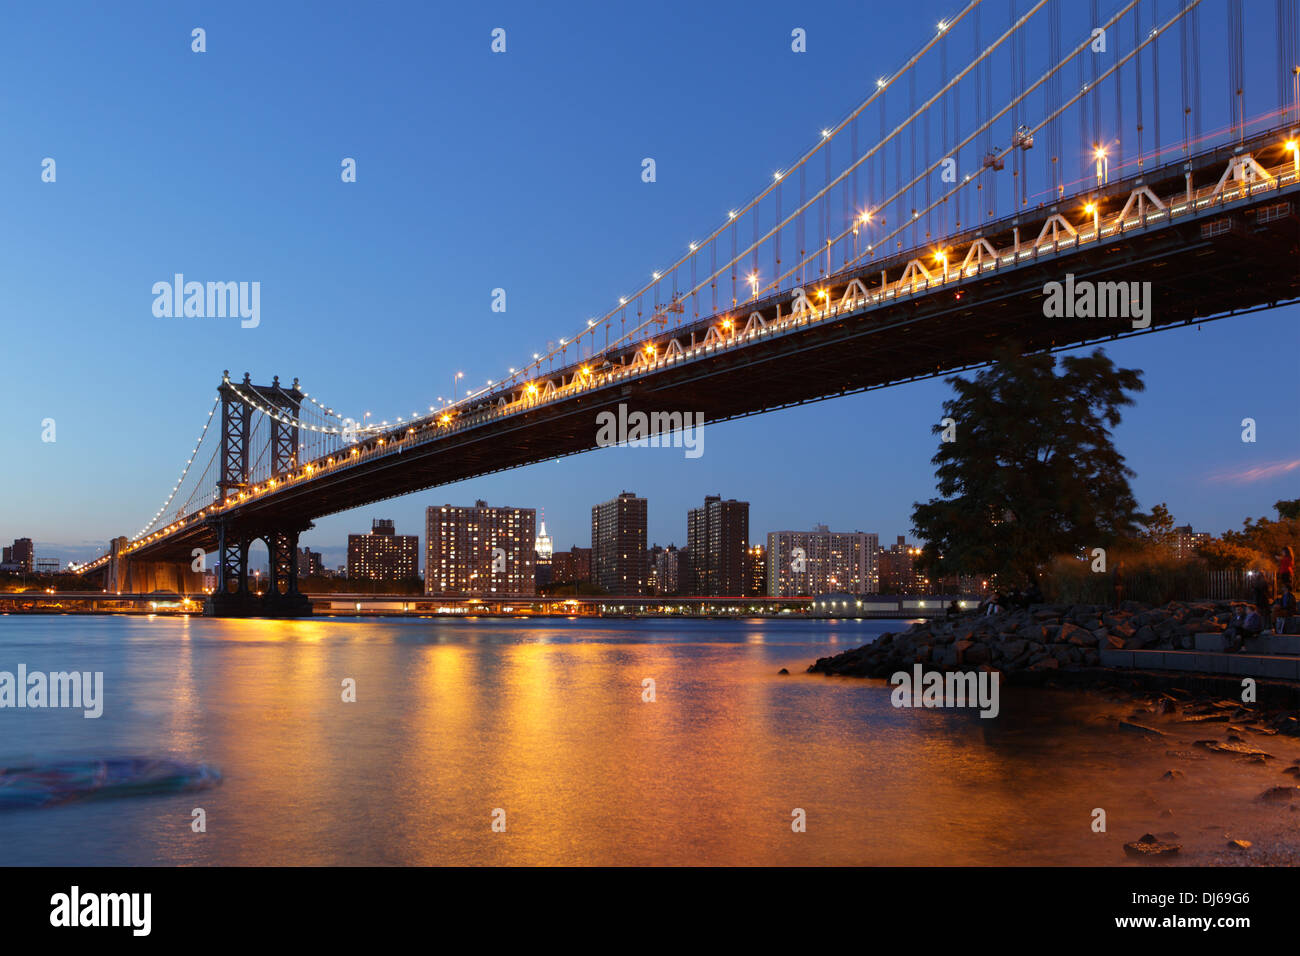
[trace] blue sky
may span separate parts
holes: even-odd
[[[292,379],[342,412],[388,419],[432,404],[460,369],[477,386],[576,328],[679,254],[865,96],[876,76],[889,73],[961,3],[761,3],[387,5],[226,3],[40,4],[7,7],[0,32],[0,288],[4,344],[0,539],[34,537],[39,557],[86,557],[111,536],[134,533],[160,506],[195,443],[222,371]],[[424,506],[476,500],[542,508],[558,548],[588,544],[590,505],[629,489],[649,498],[651,541],[684,544],[686,510],[714,492],[751,501],[751,535],[821,523],[893,536],[908,532],[910,505],[933,494],[931,428],[950,389],[936,380],[708,427],[704,457],[688,461],[679,450],[609,449],[438,489],[324,520],[302,540],[339,564],[347,532],[368,530],[372,516],[395,518],[400,533],[423,533]],[[1144,369],[1147,389],[1115,434],[1144,507],[1166,500],[1177,519],[1218,533],[1296,493],[1296,310],[1284,309],[1117,343],[1109,351],[1119,364]],[[227,319],[156,319],[151,286],[178,271],[196,279],[261,281],[262,321],[256,330]],[[1228,102],[1215,23],[1223,2],[1207,0],[1203,26],[1206,117]],[[1248,32],[1251,96],[1272,97],[1272,3]],[[790,52],[791,28],[807,30],[808,54]],[[358,182],[340,182],[341,158],[357,159]],[[489,52],[492,28],[507,29],[507,53]],[[191,53],[190,30],[207,29],[207,53]],[[1257,419],[1258,442],[1241,442],[1241,418]],[[57,183],[40,182],[42,158],[56,158]],[[641,182],[641,159],[656,158],[657,182]],[[492,289],[507,289],[507,312],[490,311]],[[57,442],[40,441],[44,418],[56,419]]]

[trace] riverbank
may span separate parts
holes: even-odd
[[[849,676],[884,677],[917,663],[942,671],[992,668],[1006,675],[1043,674],[1103,667],[1102,652],[1113,650],[1193,650],[1197,645],[1197,635],[1222,634],[1231,618],[1232,601],[1174,602],[1158,607],[1126,601],[1117,609],[1096,605],[1042,605],[991,615],[966,613],[949,620],[920,622],[899,633],[886,633],[873,643],[829,658],[819,659],[808,671]]]
[[[1161,672],[1103,666],[1102,649],[1189,650],[1199,634],[1220,633],[1230,617],[1230,602],[1175,603],[1156,608],[1129,602],[1117,610],[1091,606],[1039,606],[1007,614],[914,624],[904,631],[884,634],[871,644],[817,660],[807,671],[826,675],[883,678],[921,666],[925,671],[996,671],[1007,685],[1042,687],[1049,693],[1070,688],[1079,692],[1080,733],[1110,733],[1115,750],[1139,748],[1148,754],[1143,766],[1159,761],[1160,773],[1115,771],[1131,800],[1119,816],[1099,800],[1087,805],[1110,811],[1110,828],[1121,844],[1114,849],[1132,863],[1145,859],[1188,865],[1298,865],[1300,855],[1300,682],[1257,679],[1250,702],[1243,701],[1243,678],[1234,675]],[[1075,705],[1051,697],[1061,709],[1075,714]],[[1084,700],[1100,702],[1103,711],[1089,713]],[[1208,804],[1200,795],[1218,793]]]

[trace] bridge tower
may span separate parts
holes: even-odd
[[[312,612],[309,600],[297,590],[297,551],[299,535],[313,525],[308,521],[221,515],[210,519],[218,538],[217,586],[205,603],[205,614],[212,616],[307,616]],[[292,385],[285,389],[276,375],[270,385],[254,385],[247,372],[239,385],[231,383],[227,369],[218,390],[221,402],[220,468],[216,487],[222,500],[246,490],[252,481],[250,461],[258,458],[252,446],[254,412],[267,413],[270,423],[268,456],[272,478],[282,478],[298,465],[299,441],[298,415],[304,396],[295,377]],[[267,546],[269,569],[267,589],[260,598],[249,587],[248,563],[251,544],[260,538]]]

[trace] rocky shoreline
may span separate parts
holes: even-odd
[[[936,670],[994,669],[1006,675],[1021,673],[1050,673],[1064,670],[1101,667],[1101,649],[1193,649],[1197,633],[1222,633],[1231,619],[1231,601],[1174,602],[1158,607],[1127,601],[1118,609],[1097,605],[1033,605],[1028,608],[986,616],[968,612],[954,619],[919,622],[902,632],[884,634],[872,644],[816,661],[808,672],[863,677],[884,677],[917,663]]]
[[[1240,678],[1222,675],[1146,672],[1104,667],[1099,660],[1101,649],[1192,649],[1196,634],[1222,632],[1231,617],[1231,602],[1219,602],[1174,602],[1157,608],[1129,601],[1117,609],[1090,605],[1042,605],[990,616],[963,615],[953,620],[921,622],[901,632],[885,634],[871,644],[816,661],[807,672],[853,677],[886,678],[919,664],[927,671],[997,671],[1007,683],[1086,688],[1124,709],[1095,719],[1117,734],[1145,739],[1169,760],[1163,777],[1144,786],[1139,796],[1150,812],[1145,832],[1134,830],[1122,845],[1126,856],[1189,861],[1183,851],[1189,838],[1198,845],[1192,855],[1196,863],[1294,865],[1300,861],[1293,849],[1300,815],[1300,688],[1288,683],[1259,681],[1259,703],[1242,703]],[[1240,795],[1243,803],[1285,811],[1267,828],[1252,827],[1248,835],[1219,825],[1197,825],[1192,831],[1170,829],[1165,787],[1208,785],[1233,763],[1253,767],[1250,779],[1259,789]]]

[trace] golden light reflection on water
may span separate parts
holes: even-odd
[[[1183,841],[1207,849],[1226,832],[1278,825],[1251,800],[1278,771],[1184,762],[1192,786],[1160,789],[1169,748],[1186,744],[1119,735],[1097,718],[1126,706],[1079,694],[1004,690],[1000,719],[984,721],[971,712],[895,710],[884,684],[803,675],[806,664],[831,650],[823,632],[771,622],[722,622],[697,630],[664,623],[400,621],[104,621],[67,644],[65,656],[101,657],[117,668],[105,720],[60,723],[61,748],[167,752],[222,768],[222,787],[199,794],[27,813],[20,833],[12,814],[0,819],[0,839],[35,861],[269,864],[837,864],[1124,863],[1120,845],[1148,830],[1184,829]],[[208,833],[190,833],[190,810],[199,805],[208,812]],[[1109,833],[1093,833],[1090,812],[1099,805],[1109,811]],[[69,819],[93,836],[78,848],[66,839]],[[790,829],[794,809],[807,812],[807,833]],[[356,681],[356,704],[341,699],[345,678]],[[505,810],[506,832],[491,830],[495,808]],[[655,702],[643,702],[645,680],[654,681]]]

